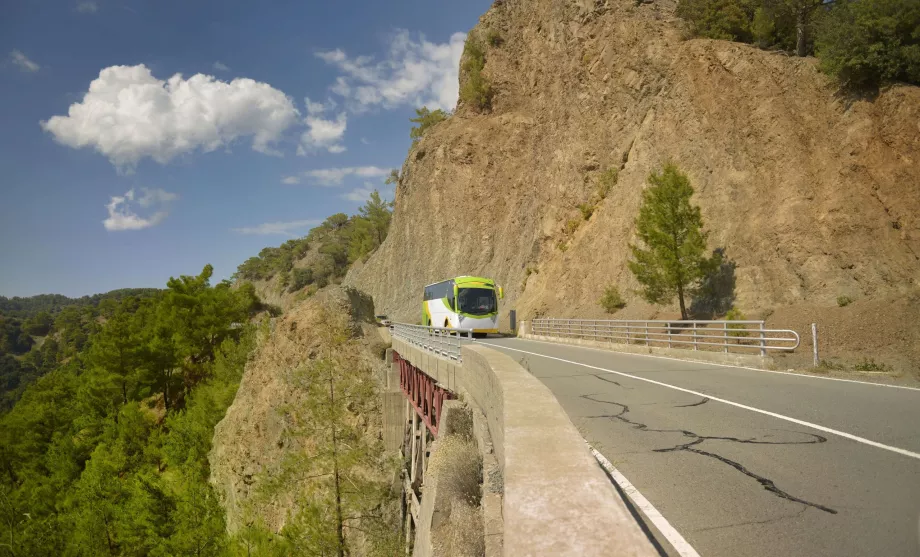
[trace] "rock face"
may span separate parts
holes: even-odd
[[[782,319],[851,329],[847,343],[833,348],[844,354],[881,346],[900,355],[898,362],[919,368],[920,248],[920,88],[895,85],[870,98],[847,96],[816,70],[815,60],[762,51],[748,45],[703,39],[683,40],[672,5],[663,0],[637,6],[630,0],[507,0],[495,2],[470,35],[482,38],[498,33],[499,45],[486,47],[484,72],[496,93],[490,113],[481,114],[463,106],[410,149],[396,193],[395,215],[387,240],[365,265],[354,267],[345,281],[373,295],[378,311],[399,320],[419,321],[421,289],[427,283],[462,274],[491,276],[505,286],[504,315],[513,307],[524,320],[536,315],[602,317],[598,301],[606,285],[618,285],[629,305],[617,317],[649,318],[660,312],[631,293],[637,286],[626,265],[646,176],[669,159],[690,176],[714,248],[722,248],[735,265],[735,306],[752,318],[767,316],[778,326]],[[590,200],[602,171],[619,168],[619,181],[586,221],[577,206]],[[878,312],[898,307],[877,338],[858,333],[862,321],[852,311]],[[850,308],[837,308],[839,295],[855,300]],[[664,308],[662,315],[672,317],[675,308]],[[566,231],[569,220],[579,227]]]
[[[271,334],[260,346],[256,355],[248,364],[235,399],[221,422],[216,426],[210,455],[211,477],[226,512],[228,529],[232,534],[247,520],[258,517],[272,530],[280,531],[289,512],[295,508],[298,489],[285,489],[266,497],[260,490],[285,462],[285,457],[310,441],[292,434],[292,415],[290,408],[303,402],[303,394],[290,387],[289,375],[313,357],[321,347],[315,331],[331,315],[349,320],[354,336],[366,347],[382,344],[373,325],[373,305],[369,297],[347,288],[329,287],[307,301],[296,306],[275,322]],[[362,350],[359,356],[367,360],[368,365],[381,365],[373,360],[371,350]]]

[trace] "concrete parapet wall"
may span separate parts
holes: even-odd
[[[617,343],[587,339],[557,337],[529,334],[529,327],[522,323],[518,336],[519,338],[580,346],[592,347],[616,352],[649,355],[657,355],[671,357],[685,360],[753,367],[761,369],[771,369],[775,366],[772,357],[750,354],[744,354],[676,348],[652,347],[646,345]]]
[[[549,389],[508,356],[483,346],[467,345],[462,348],[463,364],[457,364],[428,354],[394,337],[393,349],[451,391],[462,394],[485,417],[498,467],[502,470],[501,554],[516,557],[546,555],[573,556],[651,556],[657,553],[628,510],[607,476],[590,453],[582,437]]]

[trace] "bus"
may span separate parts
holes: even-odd
[[[476,337],[498,332],[498,300],[504,297],[502,287],[497,287],[492,279],[467,276],[461,276],[428,285],[424,288],[423,311],[423,324],[427,326],[464,329],[472,329]]]

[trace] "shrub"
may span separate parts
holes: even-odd
[[[728,324],[727,327],[730,331],[727,336],[738,337],[745,337],[749,335],[749,332],[745,330],[745,325],[741,324]],[[746,320],[746,316],[739,310],[731,307],[723,319],[730,321],[741,321]]]
[[[837,301],[838,308],[839,307],[844,307],[852,303],[853,299],[848,296],[844,295],[840,296],[838,296]]]
[[[866,372],[890,372],[893,368],[883,363],[876,363],[874,359],[868,358],[859,363],[854,366],[854,370]]]
[[[618,169],[614,168],[610,168],[601,174],[598,180],[597,194],[600,200],[605,199],[614,185],[616,185],[618,178]]]
[[[482,74],[485,63],[485,53],[477,39],[470,37],[466,42],[464,49],[464,55],[465,59],[461,69],[465,72],[466,79],[460,89],[460,100],[479,111],[483,111],[491,107],[492,91],[489,83]]]
[[[564,230],[565,234],[570,235],[574,234],[577,230],[580,225],[580,221],[577,219],[571,219],[565,223]]]
[[[489,29],[486,33],[486,41],[490,46],[495,47],[499,47],[504,41],[497,29]]]
[[[563,252],[563,253],[567,251],[568,247],[568,245],[564,240],[560,240],[557,245],[558,249]]]
[[[606,288],[603,296],[599,301],[599,303],[607,313],[614,313],[626,306],[626,304],[621,295],[617,286],[611,285]]]
[[[594,206],[588,203],[579,204],[578,207],[582,214],[584,220],[589,220],[595,210]]]
[[[841,0],[818,25],[815,46],[823,71],[836,77],[845,85],[856,87],[875,86],[887,80],[900,80],[920,85],[920,4],[915,0],[871,0],[851,1]]]
[[[292,272],[292,277],[291,284],[289,288],[289,292],[294,292],[313,282],[313,272],[311,268],[295,268]]]

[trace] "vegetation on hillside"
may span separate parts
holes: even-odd
[[[82,350],[88,338],[104,321],[110,317],[120,302],[128,297],[145,298],[157,295],[157,289],[124,289],[75,299],[59,295],[42,295],[30,297],[0,297],[0,413],[9,410],[21,396],[27,386]]]
[[[416,110],[416,118],[410,118],[410,122],[418,125],[410,128],[410,137],[415,143],[422,138],[429,128],[447,119],[448,115],[445,111],[438,109],[431,111],[426,106]]]
[[[718,251],[708,258],[706,243],[707,233],[703,232],[703,222],[699,207],[691,205],[690,201],[693,191],[689,178],[672,163],[666,163],[659,172],[653,172],[648,176],[649,187],[643,191],[643,202],[636,220],[637,234],[641,243],[629,245],[633,257],[627,264],[641,286],[639,292],[649,303],[666,304],[678,297],[682,320],[690,319],[685,300],[697,291],[704,278],[714,273],[721,266],[721,257]]]
[[[687,21],[691,32],[697,36],[758,44],[762,48],[776,48],[804,56],[815,53],[821,60],[821,69],[835,76],[845,85],[857,87],[876,86],[892,79],[920,85],[920,4],[915,0],[839,0],[832,2],[817,0],[679,0],[677,14]]]
[[[306,237],[289,240],[277,248],[271,247],[264,248],[258,256],[252,257],[239,266],[234,278],[246,281],[271,279],[276,275],[280,277],[280,287],[293,292],[309,287],[320,288],[340,281],[354,262],[364,259],[380,246],[387,236],[392,215],[393,203],[382,200],[376,189],[358,213],[350,217],[343,213],[337,213],[327,218],[321,225],[310,230]],[[294,268],[294,262],[306,258],[310,252],[315,252],[307,265]]]
[[[480,40],[471,34],[465,44],[463,56],[464,60],[461,65],[461,70],[465,78],[462,82],[459,95],[462,102],[480,112],[488,110],[491,106],[493,93],[490,83],[482,74],[485,64],[485,50]]]
[[[247,322],[260,305],[251,286],[233,290],[228,282],[210,286],[211,266],[206,266],[200,275],[170,279],[167,289],[147,298],[128,296],[106,310],[102,319],[95,319],[88,307],[65,307],[53,324],[69,319],[58,345],[75,352],[26,389],[14,408],[0,418],[0,538],[10,555],[219,555],[227,545],[223,515],[209,484],[207,458],[214,427],[234,397],[255,334]]]

